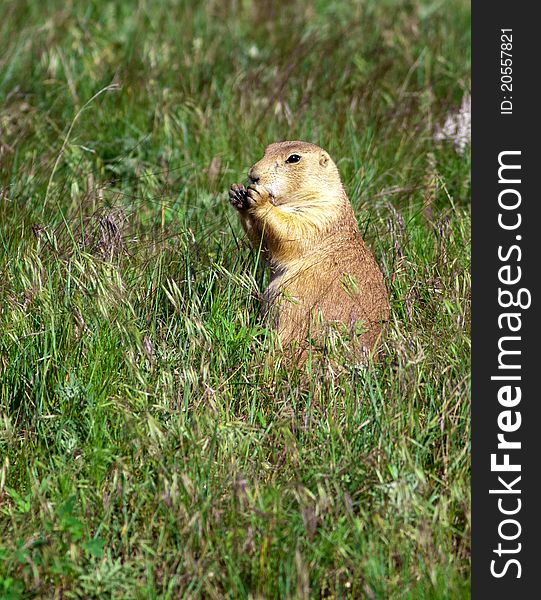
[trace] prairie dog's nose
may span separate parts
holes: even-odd
[[[256,171],[252,168],[251,168],[248,174],[251,183],[255,184],[259,182],[260,178]]]

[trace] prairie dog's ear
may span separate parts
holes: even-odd
[[[326,152],[322,151],[320,155],[319,164],[324,167],[326,167],[330,159],[329,155]]]

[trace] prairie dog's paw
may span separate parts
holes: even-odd
[[[253,207],[269,202],[274,203],[272,197],[265,187],[255,184],[250,186],[247,190],[248,206]]]
[[[241,184],[232,184],[229,190],[229,200],[232,205],[238,210],[246,210],[249,206],[247,195],[247,191],[245,187]]]

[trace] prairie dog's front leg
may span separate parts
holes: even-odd
[[[249,209],[251,202],[248,197],[248,190],[241,184],[232,184],[229,191],[229,198],[230,202],[238,211],[242,226],[255,249],[260,248],[262,243],[262,232],[260,224],[256,218],[250,214]]]
[[[247,189],[248,211],[256,221],[264,236],[265,243],[275,263],[284,263],[296,258],[305,252],[306,241],[313,236],[314,225],[307,219],[303,213],[298,213],[293,210],[288,210],[287,203],[283,205],[277,204],[275,199],[264,186],[254,184]]]
[[[242,225],[255,248],[262,248],[267,262],[277,264],[283,263],[296,257],[301,252],[305,235],[310,226],[299,216],[276,205],[276,200],[263,185],[253,184],[247,190],[244,186],[233,184],[229,193],[231,202],[239,212]]]

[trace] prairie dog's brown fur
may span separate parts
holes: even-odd
[[[299,141],[287,141],[270,144],[266,149],[264,157],[251,168],[249,175],[252,185],[247,189],[235,184],[230,187],[230,201],[238,210],[243,227],[255,248],[261,248],[271,272],[270,283],[264,295],[265,307],[274,321],[283,344],[287,345],[296,340],[300,342],[324,329],[327,322],[342,322],[353,332],[361,328],[360,342],[366,351],[374,350],[382,331],[382,326],[389,316],[389,300],[382,274],[372,254],[363,241],[352,207],[344,190],[337,167],[327,152],[315,145]]]

